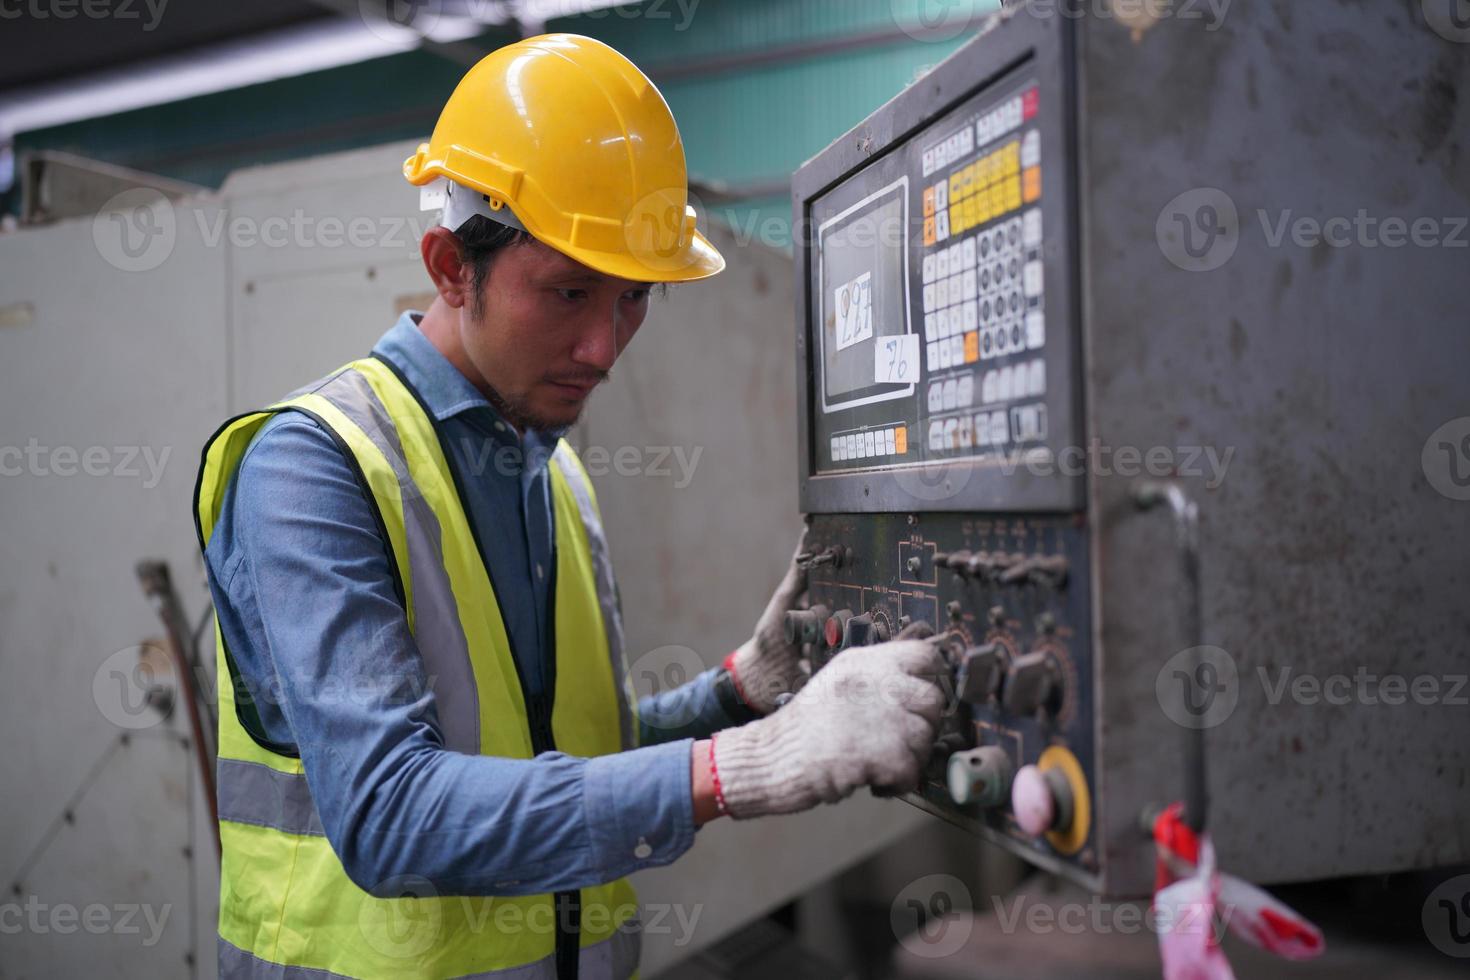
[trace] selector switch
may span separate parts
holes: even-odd
[[[1054,712],[1060,704],[1062,691],[1061,675],[1055,658],[1048,650],[1029,653],[1017,658],[1007,671],[1003,696],[1003,704],[1006,711],[1016,715],[1030,715],[1042,709]]]
[[[960,659],[957,681],[957,691],[959,699],[973,705],[979,706],[987,702],[998,693],[1000,682],[1006,670],[1006,655],[1003,647],[994,642],[964,650]]]
[[[947,784],[952,801],[961,806],[973,804],[983,809],[1002,806],[1012,794],[1013,768],[1010,758],[1004,750],[996,746],[986,746],[950,755],[947,766]]]
[[[865,613],[861,615],[852,616],[847,620],[842,645],[843,649],[860,646],[868,646],[875,642],[875,632],[873,619],[870,614]]]

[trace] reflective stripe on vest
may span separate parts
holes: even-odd
[[[236,703],[235,669],[216,624],[220,709],[219,793],[221,838],[220,957],[222,976],[549,977],[555,975],[555,926],[551,896],[440,897],[427,880],[411,874],[364,891],[349,879],[325,835],[299,758],[250,734],[250,705]],[[256,431],[275,413],[291,410],[308,413],[335,439],[357,471],[377,515],[410,627],[432,684],[443,738],[448,750],[526,759],[532,755],[530,724],[499,606],[431,418],[387,364],[371,358],[352,363],[275,406],[228,421],[206,446],[195,497],[201,547],[207,547],[226,489]],[[554,610],[556,676],[551,727],[558,751],[591,757],[633,747],[637,723],[622,657],[621,618],[595,495],[577,456],[562,440],[549,465],[556,551]],[[584,977],[627,976],[637,967],[637,900],[625,879],[581,890],[580,957]]]

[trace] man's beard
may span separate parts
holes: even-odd
[[[586,404],[585,399],[571,419],[567,420],[549,418],[534,411],[526,398],[508,398],[487,384],[486,389],[487,399],[501,416],[523,434],[528,431],[548,432],[569,427],[579,421],[582,411]]]

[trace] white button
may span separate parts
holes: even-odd
[[[962,449],[970,449],[973,444],[973,437],[972,420],[968,417],[962,417],[959,421],[958,435],[959,441],[959,447]]]
[[[962,274],[962,278],[961,295],[964,300],[974,300],[977,295],[977,278],[974,269],[966,269]]]
[[[1030,362],[1028,370],[1029,376],[1028,388],[1032,396],[1037,396],[1045,394],[1046,389],[1045,362],[1039,358]]]
[[[1045,342],[1045,327],[1044,314],[1039,310],[1028,312],[1025,321],[1028,347],[1032,349],[1042,348]]]
[[[925,284],[922,290],[922,298],[923,308],[926,313],[935,309],[935,288],[933,284]]]
[[[968,374],[959,380],[956,392],[956,407],[967,408],[973,404],[974,392],[974,379],[973,375]]]
[[[1013,396],[1013,370],[1008,366],[998,370],[995,396],[997,401],[1009,401]]]
[[[1033,208],[1025,213],[1023,221],[1023,243],[1026,248],[1031,248],[1039,246],[1042,240],[1042,213],[1040,208]]]
[[[1025,293],[1028,298],[1038,296],[1042,294],[1043,278],[1042,264],[1039,260],[1026,263],[1023,274]]]
[[[1028,167],[1039,165],[1041,157],[1041,152],[1039,131],[1032,130],[1023,138],[1021,150],[1021,166]]]
[[[863,433],[864,443],[864,448],[863,455],[866,457],[871,457],[875,455],[874,433],[871,431]]]
[[[924,331],[926,339],[932,339],[937,337],[937,328],[936,313],[929,312],[924,314]]]
[[[950,276],[949,294],[951,304],[956,304],[962,301],[963,297],[963,276],[957,271]],[[955,263],[956,267],[959,263]]]
[[[985,373],[982,379],[981,390],[981,404],[987,404],[996,400],[997,372],[991,369]]]
[[[933,414],[937,413],[943,410],[942,405],[942,391],[943,385],[939,382],[934,382],[929,386],[927,403],[929,412]]]
[[[833,461],[839,461],[842,459],[841,450],[841,442],[840,437],[833,436],[830,441],[830,450]]]
[[[950,274],[949,269],[949,249],[939,249],[934,255],[935,262],[934,269],[934,275],[936,280],[940,280],[946,278]]]
[[[976,447],[984,447],[990,444],[989,413],[981,413],[974,416],[974,438]]]
[[[974,331],[978,325],[978,303],[973,299],[964,303],[962,307],[962,312],[961,327],[964,332]]]
[[[949,305],[949,281],[947,277],[941,279],[935,284],[934,291],[934,305],[935,309],[943,309]]]
[[[644,838],[640,837],[638,843],[635,847],[633,853],[635,857],[640,860],[650,857],[654,851]]]
[[[942,389],[942,410],[947,411],[954,409],[956,406],[956,400],[957,382],[953,379],[944,381]]]
[[[885,455],[895,455],[897,451],[896,444],[896,437],[894,428],[888,428],[884,430],[884,449]]]
[[[936,451],[943,448],[943,422],[937,420],[932,422],[929,431],[929,447],[931,451]]]
[[[974,236],[964,239],[962,246],[962,268],[969,270],[973,270],[976,259],[976,246]]]
[[[947,209],[938,211],[935,223],[936,239],[941,241],[949,239],[949,218]]]
[[[950,367],[952,363],[951,345],[948,340],[941,340],[938,344],[939,351],[938,360],[938,365],[939,369],[946,369]]]
[[[856,458],[857,456],[860,439],[856,434],[851,434],[845,437],[847,444],[845,453],[845,457],[850,460]]]
[[[931,373],[939,369],[939,350],[940,344],[936,342],[927,343],[926,350],[926,360],[927,370]]]
[[[922,281],[927,284],[934,281],[936,274],[936,264],[937,258],[933,253],[924,255],[922,262]]]
[[[964,364],[964,339],[962,334],[957,334],[948,341],[951,351],[950,361],[952,365],[958,366]]]
[[[958,447],[957,430],[958,432],[958,420],[953,418],[945,420],[943,438],[944,448],[953,449]]]
[[[942,180],[934,185],[935,189],[935,199],[936,215],[944,212],[948,205],[948,184],[947,180]],[[939,274],[943,275],[945,273],[941,272]]]

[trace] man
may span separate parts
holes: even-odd
[[[914,787],[944,702],[930,678],[942,668],[930,643],[910,639],[839,656],[777,712],[777,699],[802,681],[797,649],[785,642],[782,619],[805,587],[795,561],[746,644],[683,688],[631,704],[623,662],[620,612],[593,488],[562,434],[642,323],[654,285],[713,276],[725,263],[694,225],[679,134],[658,90],[623,56],[589,38],[554,34],[517,43],[487,56],[457,86],[432,136],[404,166],[410,182],[441,188],[444,220],[421,239],[422,258],[437,295],[427,311],[404,314],[372,352],[272,407],[227,421],[206,446],[195,504],[216,609],[220,684],[221,976],[626,977],[637,968],[637,907],[626,874],[675,860],[709,819],[787,813],[843,798],[860,786]]]

